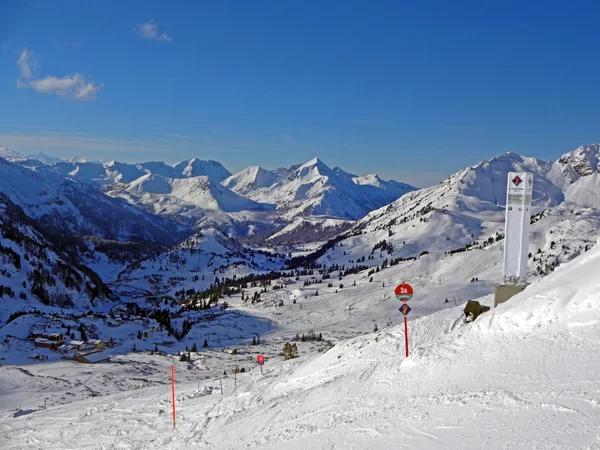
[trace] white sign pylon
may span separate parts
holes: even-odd
[[[509,172],[508,177],[505,228],[504,251],[504,282],[512,284],[522,284],[526,282],[531,213],[533,174],[525,172]]]

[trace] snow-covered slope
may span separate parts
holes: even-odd
[[[324,216],[343,219],[358,220],[370,211],[391,202],[403,194],[416,189],[411,186],[393,181],[387,182],[380,179],[375,175],[357,177],[338,168],[331,169],[316,157],[307,163],[291,168],[287,177],[282,169],[272,172],[261,171],[260,168],[249,168],[224,182],[256,201],[277,204],[279,210],[289,219],[301,216]],[[274,184],[267,186],[270,180],[277,180]]]
[[[230,176],[221,183],[241,195],[247,195],[257,190],[270,187],[283,179],[289,175],[291,171],[290,169],[282,168],[274,170],[266,170],[259,166],[251,166],[244,169],[238,173]]]
[[[9,449],[36,446],[47,448],[97,448],[122,446],[132,449],[170,448],[269,449],[361,449],[384,450],[404,447],[413,449],[548,448],[554,449],[597,448],[600,434],[600,390],[596,387],[600,362],[600,281],[596,275],[600,257],[599,245],[470,324],[463,323],[462,305],[415,318],[424,305],[418,290],[410,303],[412,310],[408,323],[410,357],[404,357],[404,327],[392,326],[336,343],[330,350],[286,361],[277,356],[267,358],[263,373],[257,368],[233,377],[221,377],[222,371],[207,371],[205,367],[215,359],[210,353],[201,353],[195,364],[211,376],[197,383],[189,379],[199,371],[175,361],[177,428],[172,427],[168,368],[163,357],[137,356],[149,372],[156,363],[163,376],[161,385],[90,398],[63,406],[35,407],[2,417],[2,447]],[[6,367],[6,375],[42,385],[55,381],[40,378],[45,374]],[[124,359],[117,359],[118,363],[90,369],[92,373],[83,383],[93,384],[93,374],[122,370]],[[312,308],[327,300],[317,297],[299,312],[298,321],[310,325]],[[21,395],[11,390],[11,399],[33,406],[44,402],[26,400],[36,393],[33,386]],[[242,367],[253,363],[261,347],[246,354],[233,356]],[[63,366],[50,373],[62,376],[70,370]],[[479,299],[490,305],[490,296]]]
[[[6,194],[0,194],[0,322],[5,321],[10,313],[24,309],[39,308],[45,305],[64,307],[89,308],[96,305],[98,301],[106,301],[111,294],[99,276],[82,263],[82,254],[90,251],[87,245],[76,239],[46,235],[44,230],[37,222],[26,216],[22,209],[9,200]]]
[[[600,172],[600,144],[594,144],[581,146],[574,150],[563,155],[553,164],[551,178],[554,183],[562,187],[567,184],[571,184],[575,182],[579,179]]]
[[[565,193],[565,199],[570,203],[581,206],[588,207],[600,208],[600,177],[600,144],[585,146],[581,146],[574,150],[562,156],[554,163],[549,177],[556,185],[561,187]]]
[[[110,198],[88,184],[79,182],[69,177],[65,178],[44,166],[12,163],[0,157],[0,192],[5,194],[13,202],[24,210],[27,215],[37,220],[44,226],[57,231],[81,235],[90,235],[112,240],[147,240],[171,245],[186,236],[179,226],[163,218],[151,216],[119,199]]]
[[[147,174],[130,183],[125,191],[129,195],[137,197],[142,202],[147,205],[155,205],[155,211],[160,208],[165,196],[169,196],[200,209],[200,217],[203,211],[213,211],[236,212],[245,210],[272,209],[266,205],[261,205],[251,200],[241,196],[214,182],[208,176],[198,176],[178,179],[168,178],[155,174]]]
[[[258,253],[241,245],[236,241],[226,236],[216,229],[205,229],[189,238],[173,249],[131,265],[120,275],[115,285],[119,291],[142,292],[157,294],[172,294],[179,289],[206,289],[214,279],[216,272],[222,277],[241,276],[247,274],[281,269],[284,264],[283,258]]]
[[[455,249],[502,234],[506,196],[507,173],[511,171],[526,171],[534,173],[533,197],[534,213],[558,206],[564,199],[564,193],[547,178],[552,164],[510,153],[492,159],[462,170],[435,186],[408,193],[389,205],[374,211],[358,222],[350,233],[354,236],[344,243],[346,253],[358,259],[383,240],[393,245],[393,251],[389,254],[384,250],[388,258],[417,256],[424,251],[437,253]]]

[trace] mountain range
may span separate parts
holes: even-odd
[[[356,176],[326,165],[318,158],[300,165],[270,171],[254,165],[232,176],[219,162],[193,159],[170,165],[157,161],[137,164],[64,161],[48,165],[32,158],[17,158],[3,151],[9,160],[0,158],[0,193],[40,228],[54,235],[73,236],[88,244],[87,256],[81,258],[105,279],[149,293],[159,285],[168,291],[183,288],[202,288],[203,283],[181,274],[201,273],[205,270],[224,270],[231,275],[284,268],[288,263],[282,255],[249,255],[253,248],[278,247],[308,263],[380,266],[387,260],[418,257],[426,253],[441,258],[456,252],[484,249],[502,239],[507,177],[509,171],[527,171],[534,174],[532,256],[543,248],[544,252],[531,267],[532,275],[542,273],[577,254],[600,234],[599,169],[600,145],[582,146],[549,163],[510,152],[459,171],[435,186],[419,190],[402,183],[381,180],[377,175]],[[131,247],[128,241],[156,247]],[[487,259],[489,264],[499,264],[499,258]],[[331,238],[333,243],[318,246]]]
[[[356,221],[372,210],[387,204],[415,188],[395,181],[384,181],[376,175],[357,176],[336,168],[332,169],[316,158],[304,164],[269,171],[257,166],[249,167],[234,175],[216,161],[205,161],[194,158],[171,165],[160,162],[129,164],[112,161],[106,164],[84,161],[77,158],[71,161],[53,161],[46,165],[50,158],[43,154],[39,159],[32,155],[26,156],[9,149],[1,149],[0,155],[44,177],[56,180],[58,176],[92,187],[109,197],[121,199],[134,206],[154,215],[162,216],[191,229],[216,228],[227,234],[239,237],[258,235],[265,238],[278,232],[282,237],[282,230],[300,217],[313,219],[303,223],[315,230],[319,230],[318,220],[338,219],[344,221]]]

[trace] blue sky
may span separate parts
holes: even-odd
[[[158,159],[171,163],[194,157],[219,160],[232,172],[254,163],[270,168],[302,162],[317,156],[328,164],[359,174],[372,172],[418,185],[430,184],[463,167],[510,150],[548,160],[580,145],[599,141],[600,99],[597,18],[600,12],[599,2],[423,1],[418,2],[384,1],[306,1],[141,2],[19,1],[0,3],[0,145],[27,152],[42,152],[63,157],[82,156],[94,160],[133,162]]]

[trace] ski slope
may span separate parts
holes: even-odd
[[[600,279],[596,276],[600,259],[600,244],[592,250],[565,264],[506,303],[479,317],[474,323],[464,325],[460,306],[409,321],[410,357],[403,357],[403,327],[395,326],[340,342],[325,354],[285,361],[279,358],[268,359],[263,377],[257,368],[240,376],[236,387],[231,377],[223,378],[224,395],[220,394],[219,380],[214,376],[198,384],[189,381],[186,369],[177,364],[176,400],[178,405],[177,428],[173,431],[170,414],[170,388],[168,384],[94,398],[0,420],[0,446],[5,449],[30,448],[226,449],[341,449],[524,448],[567,449],[600,447],[600,361]],[[491,296],[481,299],[489,305]],[[168,365],[163,378],[168,381]]]

